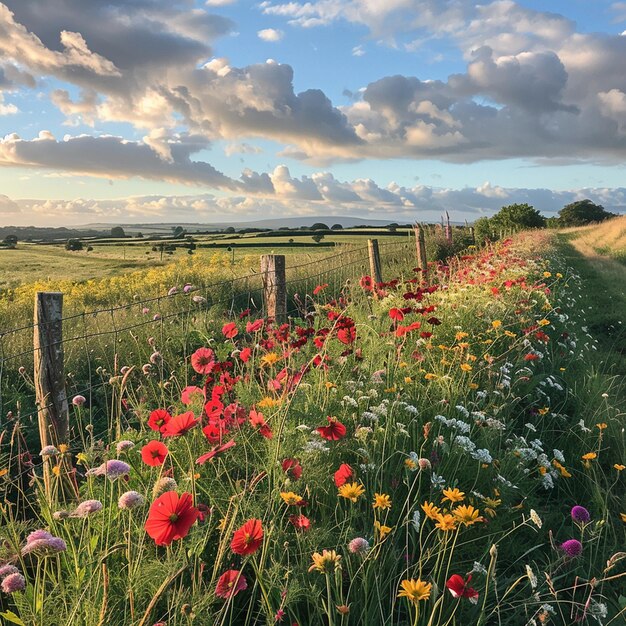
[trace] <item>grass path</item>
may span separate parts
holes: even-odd
[[[607,359],[607,366],[611,368],[611,374],[626,374],[626,265],[606,256],[600,255],[582,239],[576,237],[576,233],[561,233],[558,237],[560,248],[568,263],[583,278],[585,289],[584,300],[587,307],[585,314],[590,332],[599,340],[601,348]]]

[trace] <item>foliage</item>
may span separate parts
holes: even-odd
[[[125,238],[126,236],[123,227],[119,226],[116,226],[111,228],[110,234],[112,238]]]
[[[82,241],[78,239],[69,239],[65,245],[65,249],[69,251],[82,251],[84,246]]]
[[[526,203],[522,204],[515,204],[504,206],[490,219],[492,226],[496,229],[516,231],[537,228],[543,228],[546,224],[546,219],[532,206]]]
[[[581,226],[593,223],[598,223],[617,216],[616,214],[606,211],[603,206],[595,204],[590,199],[585,199],[568,204],[559,212],[558,223],[560,227]]]

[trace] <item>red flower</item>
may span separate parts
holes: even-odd
[[[469,586],[472,577],[470,573],[465,581],[462,576],[455,574],[448,579],[445,585],[454,598],[466,598],[475,603],[480,595],[476,590]]]
[[[356,331],[354,326],[350,326],[348,327],[339,329],[337,332],[337,336],[338,340],[347,345],[353,343],[356,338]]]
[[[253,333],[259,331],[263,326],[264,321],[262,319],[258,319],[253,322],[247,322],[246,327],[246,332],[251,333]]]
[[[329,424],[328,426],[321,426],[316,429],[324,439],[331,440],[339,440],[343,438],[346,434],[346,427],[334,417],[328,416],[327,420]]]
[[[404,314],[401,309],[397,308],[393,308],[389,310],[389,316],[392,320],[401,321],[404,319]]]
[[[297,459],[289,458],[282,461],[282,468],[285,473],[293,480],[297,480],[301,478],[303,472],[302,467]]]
[[[198,509],[194,507],[191,494],[186,492],[180,496],[175,492],[169,490],[152,503],[146,523],[145,528],[150,537],[154,539],[157,545],[170,545],[172,541],[184,538],[198,517],[199,513]]]
[[[311,523],[309,519],[305,516],[301,514],[293,514],[288,517],[290,523],[298,530],[306,531],[310,529]]]
[[[236,444],[234,440],[227,441],[227,443],[213,447],[210,451],[199,457],[196,461],[197,464],[203,464],[217,455],[232,447],[234,447]]]
[[[254,553],[260,546],[263,540],[263,530],[261,520],[255,519],[251,519],[244,523],[234,534],[231,543],[231,550],[236,554],[246,556]]]
[[[538,355],[533,353],[528,353],[530,354],[526,354],[524,358],[525,361],[535,361],[539,359],[539,357]]]
[[[150,415],[147,423],[150,428],[155,431],[160,432],[164,432],[168,423],[172,417],[167,410],[163,409],[157,409],[152,411]]]
[[[364,276],[360,279],[359,283],[361,287],[362,288],[367,291],[372,291],[373,289],[373,281],[371,277],[369,276]]]
[[[167,447],[161,442],[156,440],[152,440],[141,449],[141,455],[144,463],[150,466],[159,466],[163,464],[169,452]]]
[[[231,339],[237,336],[238,332],[237,325],[233,322],[225,324],[222,328],[222,333],[226,338]]]
[[[194,413],[190,411],[184,413],[171,418],[162,432],[164,437],[177,436],[183,435],[200,422],[200,418],[195,418]]]
[[[328,287],[328,284],[320,284],[322,285],[317,285],[313,290],[313,295],[317,295],[327,287]]]
[[[216,586],[215,593],[216,596],[226,599],[233,597],[243,590],[247,589],[247,580],[239,570],[229,570],[222,574],[219,579]]]
[[[181,402],[185,405],[191,404],[196,400],[200,398],[205,398],[205,393],[203,389],[199,387],[195,386],[186,386],[181,392]]]
[[[242,349],[239,354],[239,357],[242,362],[247,363],[252,355],[252,351],[249,347],[245,347],[247,348]]]
[[[426,321],[430,324],[436,326],[441,324],[442,323],[438,318],[434,317],[431,317]]]
[[[211,373],[215,366],[215,356],[213,350],[206,348],[200,348],[194,352],[191,357],[191,363],[192,367],[197,373],[206,375]]]
[[[349,464],[342,463],[339,468],[334,474],[334,481],[336,486],[339,487],[345,484],[348,480],[352,478],[354,474],[353,470]]]

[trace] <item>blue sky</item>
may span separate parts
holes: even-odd
[[[245,2],[241,0],[6,0],[0,3],[0,198],[0,224],[78,224],[92,222],[257,220],[266,216],[332,214],[409,220],[434,219],[445,209],[457,220],[473,219],[512,202],[530,202],[549,216],[570,201],[587,197],[615,211],[626,212],[626,66],[626,2],[506,0],[475,2],[464,0],[332,0]]]

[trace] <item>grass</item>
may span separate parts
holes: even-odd
[[[626,265],[626,216],[621,216],[601,223],[579,228],[566,229],[563,233],[570,237],[575,248],[592,260],[596,257],[607,257]]]
[[[72,436],[55,450],[29,467],[23,436],[31,426],[18,418],[7,424],[0,442],[0,479],[4,476],[0,559],[19,570],[0,595],[0,618],[29,626],[147,626],[164,621],[170,626],[289,624],[335,626],[449,626],[463,624],[513,626],[529,624],[621,626],[626,612],[624,536],[626,443],[623,431],[624,380],[609,348],[615,337],[598,338],[587,325],[600,319],[590,310],[599,294],[587,287],[586,261],[546,232],[535,232],[446,264],[432,264],[432,289],[424,290],[406,265],[385,265],[386,285],[373,289],[347,275],[315,293],[306,285],[308,307],[282,328],[238,313],[205,310],[158,324],[148,335],[122,331],[100,348],[106,363],[98,364],[90,343],[82,354],[101,390],[72,407]],[[155,533],[159,507],[166,507],[160,526],[180,523],[177,536]],[[182,496],[194,505],[172,517],[168,508]],[[33,384],[25,374],[15,404],[26,401]],[[52,490],[45,494],[41,480],[43,466],[52,471]],[[165,447],[163,460],[141,452],[145,445]],[[44,529],[61,540],[39,545]],[[570,513],[574,505],[584,505],[588,515]],[[68,461],[76,465],[77,474],[66,474]]]

